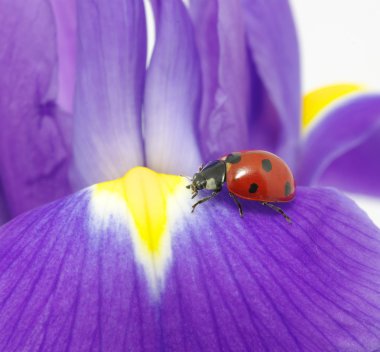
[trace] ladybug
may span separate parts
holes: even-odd
[[[192,199],[197,196],[199,190],[206,189],[212,191],[211,195],[201,199],[192,206],[192,212],[194,212],[196,206],[209,200],[217,195],[222,189],[225,182],[230,195],[238,207],[241,218],[243,215],[243,210],[238,198],[257,201],[283,215],[288,222],[292,222],[282,209],[271,202],[290,202],[295,196],[295,183],[293,175],[287,164],[279,157],[269,152],[260,150],[251,150],[232,153],[210,162],[205,165],[200,167],[198,172],[190,179],[191,183],[185,187],[192,190]]]

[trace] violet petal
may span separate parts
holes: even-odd
[[[162,305],[164,336],[171,335],[168,326],[179,320],[183,329],[179,337],[166,338],[169,344],[181,343],[189,349],[227,350],[258,351],[295,350],[320,351],[370,351],[380,346],[380,232],[354,202],[332,190],[299,187],[297,197],[291,204],[281,204],[282,209],[292,218],[292,224],[288,224],[282,216],[258,204],[243,201],[244,218],[240,220],[237,208],[227,194],[221,201],[216,199],[200,206],[182,228],[183,235],[178,234],[173,245],[173,267],[169,277]]]
[[[155,19],[156,23],[159,19],[159,15],[161,10],[160,11],[161,5],[161,0],[145,0],[149,2],[152,8],[153,15]]]
[[[297,180],[299,184],[311,184],[332,185],[352,193],[362,193],[373,196],[380,196],[380,159],[378,154],[380,149],[380,94],[360,94],[342,100],[325,111],[308,131],[301,146],[302,150],[299,161]]]
[[[200,67],[194,41],[193,27],[188,14],[181,0],[168,0],[161,3],[159,7],[160,13],[158,17],[156,43],[149,68],[147,74],[144,103],[144,134],[147,165],[155,170],[165,172],[190,174],[198,167],[201,162],[198,145],[195,134],[195,121],[198,117],[200,100]]]
[[[253,143],[258,143],[261,148],[273,151],[284,158],[291,167],[295,165],[296,149],[299,133],[300,107],[300,82],[299,53],[296,33],[292,16],[288,1],[266,0],[241,0],[245,22],[247,38],[251,56],[254,64],[253,73],[254,87],[253,96],[253,120],[250,124],[252,128],[251,138]]]
[[[145,14],[142,0],[84,0],[77,2],[78,43],[77,60],[77,80],[75,102],[74,131],[74,164],[72,178],[76,188],[122,176],[125,171],[134,166],[144,164],[141,124],[141,107],[145,74],[146,46]]]
[[[250,86],[251,82],[250,75],[251,75],[243,21],[242,9],[239,2],[234,0],[212,0],[205,2],[201,0],[192,0],[190,4],[190,10],[193,18],[202,71],[202,100],[200,116],[198,124],[198,138],[204,160],[212,160],[235,150],[251,149],[254,143],[251,139],[250,132],[250,126],[251,118],[248,113],[251,97]]]
[[[68,112],[72,112],[75,83],[76,61],[76,0],[50,0],[54,15],[56,26],[58,58],[58,88],[57,101],[62,109]]]
[[[245,217],[241,220],[235,205],[226,193],[198,207],[193,215],[189,213],[191,202],[184,193],[181,202],[171,211],[183,214],[171,228],[171,248],[162,248],[172,252],[167,269],[165,282],[159,299],[154,299],[148,286],[145,269],[136,259],[130,220],[115,203],[103,202],[101,211],[94,213],[90,204],[94,189],[87,189],[67,198],[22,215],[0,228],[0,350],[70,350],[81,351],[96,350],[119,351],[198,350],[219,351],[224,349],[246,351],[306,350],[311,351],[372,351],[380,346],[380,232],[354,203],[334,190],[299,187],[296,200],[282,207],[294,221],[290,225],[277,213],[254,202],[244,202]]]
[[[57,94],[56,76],[57,60],[54,19],[53,19],[49,2],[36,0],[28,1],[13,0],[2,2],[0,14],[1,31],[0,36],[0,91],[0,175],[5,197],[10,214],[12,216],[67,194],[71,191],[67,175],[70,146],[69,142],[71,117],[64,113],[56,102]]]

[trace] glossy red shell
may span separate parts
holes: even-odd
[[[220,158],[226,162],[227,169],[226,182],[228,190],[232,193],[241,198],[258,201],[277,202],[286,202],[292,200],[295,195],[295,184],[293,175],[290,169],[284,161],[276,155],[266,151],[254,150],[233,153]]]

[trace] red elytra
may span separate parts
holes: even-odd
[[[256,150],[258,151],[246,151],[234,153],[225,156],[220,159],[226,162],[226,181],[228,190],[237,196],[244,199],[268,202],[287,202],[292,200],[295,196],[295,183],[293,175],[287,164],[280,158],[276,155],[266,151]]]

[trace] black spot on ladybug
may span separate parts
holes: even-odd
[[[268,159],[263,159],[262,162],[262,167],[266,172],[270,172],[272,169],[272,165],[270,160]]]
[[[226,157],[225,162],[233,164],[235,164],[239,162],[240,162],[241,158],[241,157],[240,153],[232,153],[234,154],[230,154]]]
[[[249,191],[249,193],[255,193],[258,189],[258,185],[256,183],[252,183],[250,186]]]
[[[291,186],[289,182],[287,181],[285,184],[285,195],[286,197],[290,195],[291,191]]]

